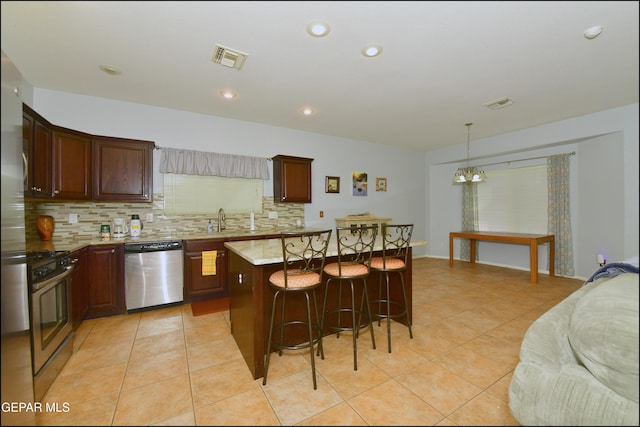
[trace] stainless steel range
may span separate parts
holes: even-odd
[[[27,271],[28,283],[31,293],[31,338],[33,353],[33,367],[35,400],[39,401],[49,388],[73,352],[73,339],[71,305],[71,274],[74,267],[71,260],[69,251],[39,251],[27,253]]]

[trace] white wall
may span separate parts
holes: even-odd
[[[280,154],[313,158],[312,169],[312,204],[305,204],[305,222],[307,226],[334,228],[336,217],[366,212],[382,217],[391,217],[396,222],[415,223],[414,240],[426,240],[424,173],[424,156],[422,152],[283,128],[169,109],[35,88],[33,109],[54,124],[93,134],[155,141],[157,146],[264,157],[271,157]],[[353,171],[368,172],[369,191],[367,197],[355,197],[351,195],[351,175]],[[162,193],[162,179],[159,169],[161,150],[155,150],[154,155],[154,193]],[[340,176],[340,194],[325,193],[325,176]],[[375,192],[375,177],[386,177],[388,190],[384,192]],[[273,183],[265,180],[265,196],[273,196]],[[426,246],[414,248],[414,257],[426,253]],[[324,219],[319,216],[320,210],[324,211]]]
[[[534,127],[485,139],[472,140],[471,147],[473,165],[577,151],[571,158],[571,207],[576,277],[586,278],[597,269],[596,254],[603,253],[609,255],[609,262],[624,260],[638,254],[639,217],[638,210],[638,139],[638,103],[627,106]],[[459,145],[426,153],[427,173],[426,181],[428,223],[427,228],[428,256],[448,258],[449,232],[461,229],[461,187],[452,184],[452,176],[466,158],[466,142]],[[528,249],[523,246],[481,242],[479,256],[481,262],[529,269]],[[496,165],[484,167],[490,179],[492,169],[509,166]],[[545,244],[538,253],[542,261],[548,255]],[[458,256],[459,243],[456,238],[454,256]],[[541,261],[541,269],[547,265]],[[517,164],[523,167],[527,162]]]

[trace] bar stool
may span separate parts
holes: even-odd
[[[360,330],[368,326],[370,330],[373,349],[376,348],[366,281],[370,271],[370,264],[377,233],[377,226],[336,227],[338,254],[337,262],[327,264],[324,268],[327,280],[322,312],[322,324],[323,330],[337,331],[337,339],[341,331],[352,331],[353,338],[354,370],[357,370],[357,340]],[[333,281],[338,281],[338,303],[337,308],[327,310],[327,297],[329,293],[329,287]],[[342,306],[342,286],[346,281],[350,287],[350,306]],[[360,308],[358,309],[355,302],[355,282],[362,282]],[[343,312],[351,315],[342,317]]]
[[[272,347],[278,350],[280,357],[283,349],[296,350],[310,348],[311,363],[314,389],[317,389],[314,350],[316,344],[319,353],[324,360],[324,353],[322,347],[322,331],[315,290],[323,284],[323,271],[328,245],[333,230],[328,230],[309,232],[281,232],[281,239],[283,259],[283,268],[269,276],[269,287],[275,291],[273,301],[263,381],[263,385],[266,385]],[[285,302],[287,294],[291,296],[303,294],[306,302],[306,319],[295,319],[284,317],[287,312]],[[293,332],[294,327],[304,326],[308,333],[308,341],[298,344],[289,338],[289,343],[285,342],[284,337],[285,328]],[[280,314],[280,321],[274,325],[277,302],[281,295]],[[312,298],[315,314],[315,321],[312,320],[310,298]],[[273,338],[274,331],[278,331],[279,339],[275,342]],[[300,304],[301,299],[295,298],[290,303]]]
[[[388,353],[391,353],[391,341],[390,320],[405,316],[409,332],[410,338],[413,338],[404,278],[404,273],[407,267],[408,255],[413,228],[413,224],[382,224],[382,232],[383,248],[381,257],[373,257],[370,264],[371,271],[380,273],[378,298],[371,301],[372,305],[378,304],[378,311],[372,315],[378,319],[378,326],[382,318],[387,318]],[[397,273],[400,279],[403,301],[393,300],[390,293],[390,273]],[[386,295],[382,296],[382,278],[384,274],[386,281]],[[387,309],[383,312],[382,307],[383,303]],[[390,308],[395,306],[395,312]]]

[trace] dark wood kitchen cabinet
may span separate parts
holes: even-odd
[[[153,169],[152,171],[154,142],[110,137],[93,137],[93,200],[101,201],[152,202],[153,181]]]
[[[51,199],[55,200],[133,202],[152,202],[153,180],[153,150],[156,144],[151,141],[102,136],[97,136],[54,125],[49,122],[28,106],[23,103],[23,137],[24,179],[24,194],[26,199]]]
[[[227,297],[229,294],[229,290],[227,274],[227,251],[224,245],[224,239],[207,239],[205,240],[188,240],[184,242],[184,303],[190,303],[209,299]],[[202,267],[203,251],[213,251],[217,252],[216,257],[216,275],[203,275]]]
[[[53,174],[52,191],[54,199],[67,200],[91,200],[92,196],[91,191],[91,168],[92,160],[91,139],[85,134],[71,130],[53,127],[53,160],[52,164]]]
[[[311,164],[314,159],[281,155],[278,155],[272,158],[273,164],[274,201],[278,203],[311,203],[312,199],[311,170]]]
[[[41,116],[23,103],[23,138],[24,184],[24,193],[25,197],[41,198],[50,198],[52,195],[52,135],[51,125]]]
[[[89,284],[88,310],[85,319],[122,314],[126,312],[125,298],[124,273],[124,244],[104,244],[90,246],[88,250],[88,270],[87,277]]]
[[[72,323],[74,332],[79,327],[88,311],[89,297],[89,283],[87,279],[87,255],[88,249],[84,248],[79,250],[75,251],[70,254],[74,268],[71,275],[72,291]]]

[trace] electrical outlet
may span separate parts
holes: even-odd
[[[271,219],[277,219],[278,217],[278,212],[276,211],[270,211],[268,214],[268,218]]]
[[[78,222],[78,214],[76,213],[70,213],[68,217],[68,222],[71,224],[77,224]]]
[[[146,221],[148,222],[152,222],[154,221],[154,217],[153,213],[147,213],[146,216]]]

